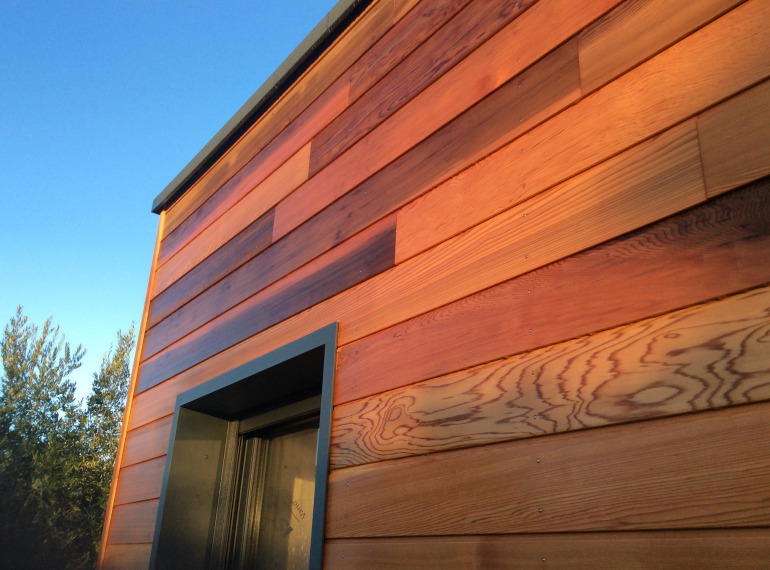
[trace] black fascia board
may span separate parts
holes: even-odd
[[[340,0],[332,9],[257,91],[193,159],[153,201],[151,211],[157,214],[171,206],[207,171],[216,163],[303,74],[374,0]]]

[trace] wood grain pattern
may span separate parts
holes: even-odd
[[[306,107],[319,96],[386,32],[395,23],[394,2],[375,2],[355,23],[348,27],[323,56],[318,59],[292,87],[289,91],[282,96],[241,139],[235,146],[210,169],[167,211],[168,217],[167,233],[171,231],[193,211],[237,172],[271,140],[278,134]]]
[[[770,282],[770,266],[763,261],[770,246],[770,181],[764,182],[623,237],[423,315],[339,350],[335,402],[349,401],[401,385],[616,326]],[[391,361],[397,353],[400,365],[397,373],[382,363]]]
[[[416,152],[395,163],[380,175],[363,185],[347,200],[258,256],[194,301],[192,305],[226,309],[342,240],[351,235],[413,195],[505,142],[523,127],[521,123],[526,119],[526,124],[538,122],[570,102],[577,94],[576,46],[573,42],[562,47],[521,76],[522,87],[517,83],[509,83],[471,111],[460,117],[418,148]],[[169,311],[160,310],[158,320]],[[349,213],[352,209],[358,213],[352,219]],[[190,312],[199,311],[188,306],[184,310]],[[172,306],[178,306],[185,296]]]
[[[485,249],[470,249],[463,255],[471,260],[477,256],[486,266],[490,263],[486,247],[510,240],[515,247],[504,261],[512,277],[534,268],[531,259],[541,263],[544,253],[549,263],[600,242],[594,232],[601,231],[604,238],[611,239],[624,231],[606,232],[624,218],[626,230],[634,229],[634,221],[641,225],[639,217],[644,215],[646,221],[654,221],[649,209],[660,203],[660,217],[705,200],[697,137],[694,120],[688,122],[595,167],[487,222],[488,227],[508,227],[508,237],[495,234],[483,240]],[[428,353],[431,346],[446,346],[441,342],[434,345],[423,340],[407,348],[416,331],[425,331],[423,326],[406,323],[394,331],[385,331],[341,350],[338,370],[340,385],[336,393],[341,396],[350,384],[362,385],[354,379],[367,369],[368,387],[392,386],[386,378],[400,377],[406,383],[432,374],[418,365],[415,360],[425,358],[424,364],[448,366],[457,362],[452,358],[436,358]],[[512,305],[517,296],[512,296],[504,303],[495,303],[496,292],[487,292],[479,296],[491,304],[470,300],[462,303],[463,310],[453,306],[440,310],[440,315],[449,315],[461,328],[447,327],[446,318],[426,317],[418,321],[434,328],[444,327],[447,336],[458,334],[455,341],[444,337],[443,342],[464,343],[464,348],[451,354],[456,357],[469,351],[480,356],[474,336],[467,334],[471,322],[483,339],[491,335],[490,344],[478,341],[490,350],[500,350],[502,342],[509,344],[526,323],[513,315],[521,314],[521,309]],[[400,211],[397,238],[397,255],[411,256],[410,248],[420,251],[431,236],[419,231],[413,211],[402,218]],[[387,352],[392,359],[394,349],[399,352],[402,366],[398,373],[378,359]],[[479,226],[455,240],[461,242],[486,226]],[[476,282],[481,270],[467,269],[468,278]],[[565,268],[560,274],[571,283],[582,283],[567,273]],[[512,283],[499,291],[519,291],[522,286]],[[586,294],[590,296],[590,291],[572,291],[569,296]],[[577,265],[578,275],[585,275],[585,270]],[[468,261],[457,261],[464,270]],[[425,254],[431,258],[439,249]],[[476,187],[476,192],[483,193],[483,187]],[[567,220],[581,220],[578,225]],[[359,358],[352,356],[359,353],[366,356]],[[563,309],[564,301],[555,304]]]
[[[115,505],[118,505],[159,498],[166,459],[165,454],[164,456],[127,467],[122,467],[120,475]]]
[[[144,502],[115,506],[108,540],[108,544],[143,544],[152,543],[159,500],[150,500]]]
[[[102,570],[134,570],[145,569],[149,567],[152,545],[150,544],[133,544],[119,545],[111,545],[100,567]]]
[[[274,283],[265,291],[271,273],[263,262],[271,256],[261,256],[221,281],[148,331],[146,338],[146,357],[151,356],[197,328],[251,297],[250,304],[260,303],[253,296],[263,290],[260,299],[272,299],[274,303],[287,303],[285,309],[292,314],[305,308],[309,290],[325,291],[331,296],[349,286],[351,274],[357,275],[356,283],[369,276],[393,265],[395,238],[395,215],[374,225]],[[301,260],[295,260],[289,263],[275,263],[275,269],[286,271],[290,263],[295,264]],[[284,290],[298,286],[305,294],[289,294]],[[335,288],[335,282],[343,289]]]
[[[366,179],[485,96],[530,66],[619,1],[605,0],[579,4],[565,0],[547,0],[536,4],[400,109],[383,123],[283,201],[276,210],[274,239],[281,237]],[[522,126],[527,130],[538,123],[534,121]],[[510,49],[511,44],[518,46],[516,52]],[[543,83],[539,87],[542,91],[548,83]]]
[[[448,183],[441,186],[419,199],[400,216],[397,261],[468,228],[522,201],[693,115],[766,77],[770,72],[770,33],[759,23],[770,16],[770,9],[765,3],[749,2],[704,28],[533,130]],[[420,226],[406,231],[410,217],[412,226]]]
[[[534,1],[501,0],[493,4],[481,2],[471,3],[422,44],[399,65],[329,124],[313,139],[310,171],[312,176],[430,85],[529,6]]]
[[[768,181],[762,181],[741,191],[730,194],[653,227],[648,235],[644,229],[617,241],[616,248],[595,248],[596,257],[585,266],[561,273],[545,269],[517,283],[520,298],[527,289],[538,291],[538,304],[528,304],[532,310],[521,317],[527,322],[540,322],[551,332],[554,322],[538,316],[536,309],[548,305],[549,298],[565,300],[570,294],[564,292],[574,278],[591,279],[615,265],[614,256],[623,259],[615,276],[587,288],[601,294],[603,287],[626,293],[628,299],[637,296],[641,304],[654,308],[651,313],[634,316],[630,321],[674,310],[690,304],[765,284],[768,280],[765,260],[770,226],[770,206],[766,197]],[[168,414],[176,392],[197,385],[311,332],[326,323],[337,320],[341,323],[340,344],[344,345],[361,337],[356,318],[372,302],[376,308],[382,301],[373,296],[378,293],[387,299],[387,289],[368,289],[368,283],[354,289],[275,326],[184,372],[157,388],[157,398],[150,395],[142,398],[142,422]],[[654,265],[669,260],[659,278],[649,287],[644,280],[636,286],[636,277],[645,274],[635,267],[634,254],[649,251]],[[607,328],[621,324],[614,314],[619,307],[605,307],[602,299],[595,295],[597,306],[583,309],[594,319],[600,315],[608,321]],[[338,404],[387,389],[352,393],[354,384],[337,382],[335,399]],[[515,337],[533,342],[519,350],[529,350],[557,342],[564,339],[535,340],[542,331],[536,327],[531,341],[529,332]],[[671,286],[663,295],[657,291],[661,283],[677,284],[683,274],[694,289]],[[499,359],[499,355],[484,357],[484,361]],[[455,354],[447,348],[442,357]],[[504,354],[516,353],[509,346]],[[563,262],[553,266],[559,269],[567,264]],[[675,237],[680,234],[685,235],[682,242]],[[386,318],[389,313],[383,312],[379,317]],[[581,309],[576,301],[574,310]]]
[[[762,45],[763,35],[756,31],[744,34],[748,22],[762,22],[762,6],[754,2],[750,2],[727,16],[733,19],[726,24],[723,17],[685,41],[687,50],[678,45],[665,52],[669,63],[699,60],[693,54],[707,49],[709,45],[727,47],[714,57],[708,57],[708,72],[702,76],[710,81],[709,85],[718,84],[719,89],[709,87],[710,93],[704,105],[724,97],[731,89],[741,89],[759,79],[764,73],[760,54],[768,52]],[[349,341],[359,337],[360,331],[356,331],[357,322],[346,323],[348,316],[354,312],[354,308],[349,312],[331,304],[325,304],[277,326],[230,349],[221,355],[198,366],[179,378],[177,382],[198,382],[253,358],[298,337],[316,327],[340,316],[343,320],[342,333]],[[583,154],[579,145],[574,147],[568,137],[555,136],[555,143],[543,156],[547,157],[563,144],[570,151],[562,154],[557,151],[557,160],[544,162],[549,167],[538,170],[534,166],[543,162],[534,159],[532,166],[532,175],[547,170],[552,174],[566,169],[569,175],[570,161],[574,158],[584,166],[596,160],[587,156],[597,148],[592,147],[589,153]],[[645,99],[641,98],[637,101],[628,99],[622,101],[627,112],[642,104]],[[601,122],[592,120],[588,114],[580,129],[592,129]],[[551,140],[555,134],[556,130],[550,130],[539,138],[543,142]],[[632,75],[662,56],[658,56],[625,77]],[[665,65],[659,65],[656,70],[666,78]],[[583,145],[594,139],[577,137]],[[703,86],[701,80],[696,80],[696,91]],[[672,76],[680,76],[678,69],[674,66]],[[605,111],[615,111],[615,105],[610,105]],[[528,146],[529,151],[536,154],[537,149]],[[345,301],[355,301],[355,296],[351,295]],[[733,41],[729,33],[735,33],[737,40]],[[667,107],[665,100],[661,100],[660,107]],[[617,125],[625,125],[625,121],[618,121]],[[688,96],[676,100],[690,100]],[[597,134],[606,136],[604,130]],[[714,55],[714,48],[707,55]],[[733,51],[732,46],[741,44]],[[742,50],[746,52],[747,57],[743,57]],[[646,90],[640,89],[639,96]],[[652,83],[646,87],[655,88]],[[604,92],[606,87],[594,96]],[[626,87],[634,86],[630,82]],[[732,25],[734,19],[738,24]],[[598,141],[604,137],[597,136]],[[628,144],[626,140],[621,146]]]
[[[581,84],[585,94],[590,92],[680,39],[711,20],[742,2],[744,0],[700,0],[696,2],[672,2],[665,0],[632,0],[624,2],[580,35]]]
[[[326,251],[346,240],[447,175],[447,169],[459,169],[464,164],[498,144],[501,138],[509,137],[521,127],[517,118],[522,116],[533,121],[539,120],[563,106],[576,93],[577,81],[574,44],[564,47],[521,76],[525,85],[520,89],[516,83],[502,89],[483,103],[455,121],[411,153],[362,185],[358,189],[251,260],[207,291],[205,295],[193,301],[192,305],[208,304],[210,309],[218,307],[223,310],[276,281]],[[542,83],[548,85],[547,91],[541,88]]]
[[[709,196],[715,196],[740,185],[770,173],[770,82],[766,81],[758,86],[735,97],[698,117],[698,129],[707,191]]]
[[[486,287],[486,278],[503,280],[521,272],[526,272],[569,253],[554,241],[545,243],[550,248],[557,248],[550,258],[525,258],[522,248],[526,245],[542,246],[534,236],[529,243],[522,244],[516,231],[524,222],[523,214],[533,209],[508,212],[505,217],[488,223],[379,277],[304,313],[299,324],[295,318],[269,332],[270,341],[260,334],[259,345],[251,344],[238,349],[236,361],[244,362],[254,358],[254,351],[268,351],[317,328],[320,323],[338,320],[342,325],[340,333],[343,344],[385,327],[423,312],[417,308],[420,303],[440,303],[445,298],[449,303],[464,287],[468,294]],[[611,186],[609,191],[596,192],[590,201],[575,193],[566,202],[557,197],[542,205],[541,211],[549,214],[539,217],[531,213],[526,219],[528,224],[535,220],[545,220],[546,227],[539,222],[534,225],[548,235],[553,231],[561,232],[568,247],[575,251],[607,239],[671,212],[672,202],[675,210],[703,198],[702,185],[681,184],[671,193],[667,185],[653,186],[652,190],[663,202],[653,200],[653,194],[639,195],[633,186]],[[589,222],[582,224],[580,230],[588,241],[582,244],[570,225],[560,224],[560,217],[548,211],[553,201],[556,213],[565,208],[564,217],[581,216],[579,207],[590,211]],[[340,403],[358,396],[342,396],[350,389],[351,383],[343,383],[337,391]],[[212,361],[199,370],[202,375],[216,376],[217,365]],[[627,212],[623,219],[630,224],[625,230],[614,225],[622,222],[616,213],[621,211]],[[646,218],[640,218],[635,205],[639,205]],[[511,247],[517,248],[521,253],[507,251]],[[201,342],[207,331],[201,328]],[[689,170],[683,169],[678,175],[686,174]],[[590,193],[590,183],[583,186]],[[230,355],[225,355],[223,362],[230,359]],[[159,383],[155,378],[148,385]],[[656,215],[656,204],[661,208]]]
[[[388,538],[376,539],[341,539],[325,541],[324,567],[331,569],[362,568],[430,570],[458,570],[511,568],[540,570],[545,567],[568,568],[575,570],[647,570],[653,568],[665,568],[669,570],[691,570],[695,568],[713,568],[717,564],[720,569],[764,570],[770,557],[770,531],[764,528],[690,531],[655,531],[595,533],[516,535],[501,536]]]
[[[394,18],[397,23],[418,4],[420,0],[397,0],[394,4]]]
[[[327,509],[327,537],[336,538],[421,535],[526,533],[769,526],[770,522],[770,403],[765,403],[531,439],[341,469],[330,473]]]
[[[217,323],[213,323],[211,327],[199,329],[195,334],[195,338],[185,339],[184,343],[180,343],[169,351],[178,355],[185,354],[184,359],[169,353],[161,354],[159,361],[152,364],[146,368],[147,372],[151,371],[155,380],[148,385],[152,385],[164,379],[155,377],[160,370],[164,370],[163,374],[172,374],[184,370],[179,368],[184,362],[188,367],[203,360],[202,354],[195,354],[195,350],[192,346],[208,347],[203,350],[210,355],[216,354],[209,352],[212,345],[206,343],[205,339],[205,335],[210,333],[213,326],[219,326],[226,319],[218,319]],[[192,311],[197,311],[199,306],[203,306],[204,300],[209,308],[202,311],[209,310],[210,314],[209,318],[213,318],[218,313],[212,308],[221,308],[224,304],[232,299],[232,290],[224,290],[228,296],[226,301],[221,301],[213,302],[210,300],[216,298],[216,291],[227,286],[228,278],[216,286],[194,300],[186,306],[184,311],[180,313],[180,318],[199,317]],[[176,326],[173,322],[175,317],[173,315],[149,331],[147,338],[147,354],[150,355],[155,353],[175,339],[166,334],[160,332],[166,327]],[[459,267],[472,260],[466,255],[468,251],[461,247],[461,251],[458,251],[456,256],[451,253],[442,252],[438,254],[439,266],[443,265],[449,273],[457,273]],[[439,282],[441,279],[440,273],[435,273],[425,266],[422,271],[426,271],[432,275],[421,275],[419,278],[420,284],[408,284],[404,283],[405,287],[402,293],[408,295],[419,294],[420,289],[429,283],[433,284],[433,289],[439,288]],[[368,293],[364,295],[364,302],[360,298],[356,301],[355,305],[369,304],[370,310],[373,310],[381,315],[386,312],[392,310],[395,305],[399,305],[399,296],[391,292],[391,296],[387,302],[387,309],[385,304],[385,300],[377,301],[383,303],[381,310],[377,304],[371,304],[371,301],[367,300]],[[480,240],[489,242],[483,247],[491,247],[499,251],[502,256],[507,255],[501,251],[512,238],[509,231],[503,230],[501,231],[509,237],[500,236],[500,241],[493,243],[496,237],[481,236]],[[471,289],[468,293],[478,290],[478,288],[483,288],[483,285],[476,285],[484,281],[471,273],[467,273],[462,279]],[[438,159],[431,162],[431,169],[424,168],[420,168],[421,164],[415,164],[415,171],[426,171],[429,173],[437,172],[442,170],[443,165]],[[549,65],[544,68],[554,72],[561,70],[562,51],[554,54],[557,65],[553,66]],[[495,264],[490,263],[489,267],[483,271],[488,274],[495,272]],[[678,193],[667,198],[667,200],[674,200],[681,198],[682,194]],[[397,273],[388,279],[393,279],[397,282],[404,281],[398,276],[401,274]],[[509,265],[506,261],[504,270],[502,265],[497,265],[497,271],[502,270],[506,271]],[[410,310],[408,304],[404,304],[398,309],[401,311],[406,310]],[[398,170],[393,172],[398,174],[401,178],[405,175],[403,170]],[[417,273],[404,269],[414,277],[417,277]],[[570,46],[566,45],[564,53],[569,54]],[[183,330],[192,330],[189,325],[184,325]],[[383,291],[373,297],[375,298],[382,297]],[[434,260],[430,260],[426,265],[434,265]],[[240,271],[233,275],[234,278],[244,272]],[[166,361],[170,365],[161,365],[161,361]],[[410,184],[416,181],[408,177]],[[219,344],[221,350],[228,347]],[[682,191],[687,192],[690,188],[685,187]],[[474,243],[470,247],[476,248],[478,244]],[[450,257],[456,257],[457,261],[448,259]],[[419,181],[419,177],[416,173],[414,178]],[[648,210],[649,211],[654,210],[654,206],[651,206]],[[445,295],[448,291],[451,296],[451,290],[445,290]],[[504,226],[509,222],[503,221],[502,224]],[[432,291],[427,295],[432,295],[436,292]],[[207,320],[197,321],[201,324]],[[475,259],[475,254],[469,257]],[[484,135],[477,135],[483,139]],[[553,74],[558,77],[558,72]],[[476,237],[471,237],[472,242]],[[605,228],[611,228],[608,224]],[[253,282],[249,281],[249,287]],[[365,219],[369,216],[362,216]],[[253,261],[258,261],[258,257]],[[444,278],[448,275],[444,273]],[[476,140],[475,136],[472,140]],[[244,270],[248,266],[244,266]],[[376,283],[373,287],[377,287]],[[500,260],[503,261],[501,256]]]
[[[770,286],[760,289],[556,345],[366,398],[334,409],[331,464],[335,468],[547,434],[672,415],[770,399]]]
[[[350,100],[355,101],[373,85],[395,67],[446,22],[467,5],[470,0],[423,0],[413,9],[386,34],[351,67],[350,84]]]
[[[680,184],[650,187],[642,197],[633,185],[609,185],[595,188],[582,179],[575,180],[531,202],[510,210],[435,248],[400,265],[394,270],[363,284],[349,295],[367,299],[367,307],[357,305],[353,299],[344,299],[345,306],[335,312],[347,326],[340,331],[342,345],[383,328],[384,322],[398,322],[506,280],[651,222],[703,200],[704,196],[698,165],[687,163],[688,167],[676,174]],[[571,219],[581,220],[580,224],[566,224]],[[357,331],[350,330],[354,323]]]
[[[475,222],[481,222],[487,214],[495,213],[504,204],[494,199],[483,203],[478,196],[492,195],[502,197],[504,189],[508,191],[505,203],[528,197],[539,188],[524,184],[518,189],[503,169],[496,169],[492,162],[483,161],[401,209],[398,213],[398,223],[396,260],[400,263],[470,227]],[[574,177],[561,185],[561,192],[568,194],[589,185],[633,187],[633,192],[644,194],[648,189],[662,184],[674,188],[680,184],[679,176],[687,180],[687,184],[703,184],[702,179],[698,142],[694,122],[690,121],[630,149]],[[464,208],[468,199],[481,206],[468,212]],[[537,203],[537,197],[530,199],[529,203]]]
[[[166,455],[169,443],[171,427],[173,417],[169,415],[135,430],[128,431],[122,465],[124,467]]]
[[[393,266],[395,243],[395,216],[391,216],[280,281],[257,294],[175,344],[154,358],[144,361],[139,386],[140,392],[181,371],[285,319],[380,273]],[[196,317],[202,323],[207,321],[205,310],[212,316],[220,315],[222,306],[218,304],[192,307],[195,301],[186,307],[186,311],[201,309],[198,315],[182,312],[176,313],[149,331],[146,336],[146,355],[156,354],[197,326]]]
[[[260,253],[271,244],[274,210],[271,210],[248,226],[218,250],[180,277],[152,300],[148,324],[152,327],[189,301]]]
[[[161,262],[169,259],[191,240],[234,205],[304,146],[318,131],[347,106],[349,95],[349,73],[342,76],[254,157],[218,189],[213,189],[212,194],[171,231],[164,237],[161,253]]]
[[[423,143],[415,152],[404,157],[362,185],[352,193],[274,245],[227,280],[227,287],[233,291],[242,274],[250,287],[255,285],[266,286],[302,264],[353,235],[447,175],[447,169],[457,169],[492,148],[521,128],[519,116],[535,121],[547,116],[571,100],[577,87],[577,77],[574,66],[574,46],[568,45],[522,75],[526,86],[509,85]],[[542,83],[549,86],[547,90],[541,89]]]
[[[159,268],[156,280],[155,295],[160,293],[174,282],[233,238],[244,229],[271,210],[279,200],[290,192],[306,179],[309,154],[309,146],[306,145],[291,158],[244,197],[237,205],[226,212],[211,225],[202,231],[175,255]]]

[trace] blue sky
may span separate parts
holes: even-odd
[[[127,329],[132,321],[140,324],[158,219],[150,210],[152,201],[258,88],[333,6],[335,0],[251,1],[120,1],[4,0],[0,15],[0,272],[0,322],[3,328],[20,304],[32,322],[41,325],[50,314],[72,345],[82,344],[89,351],[82,367],[71,377],[78,382],[80,396],[87,394],[92,376],[119,329]]]

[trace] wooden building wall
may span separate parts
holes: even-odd
[[[325,562],[328,568],[568,567],[573,568],[765,568],[770,552],[770,177],[770,0],[518,0],[376,0],[233,147],[161,216],[143,329],[104,539],[103,568],[140,568],[148,563],[176,395],[332,322],[340,321]]]

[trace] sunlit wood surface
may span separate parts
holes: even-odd
[[[770,262],[770,0],[598,0],[585,3],[568,0],[376,0],[165,213],[148,298],[146,325],[105,533],[104,568],[142,568],[148,565],[176,396],[332,322],[339,322],[325,566],[331,568],[486,568],[558,565],[573,568],[764,568],[770,556]]]

